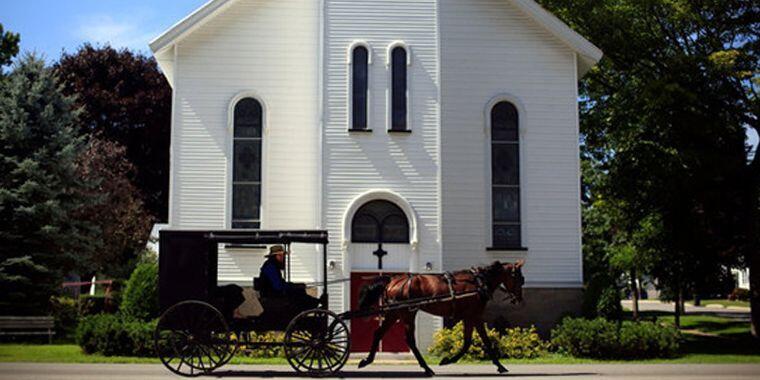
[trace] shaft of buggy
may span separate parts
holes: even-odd
[[[406,309],[412,309],[431,304],[452,301],[461,298],[471,297],[480,294],[478,290],[468,291],[469,292],[455,293],[454,295],[448,294],[438,296],[412,299],[391,303],[374,308],[363,310],[352,310],[339,314],[338,317],[343,320],[379,315],[386,313],[390,311]]]

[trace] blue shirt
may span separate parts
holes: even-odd
[[[284,293],[287,291],[288,287],[282,276],[280,269],[279,269],[275,259],[269,258],[264,264],[261,268],[260,273],[260,278],[266,278],[270,286],[272,291],[280,293]]]

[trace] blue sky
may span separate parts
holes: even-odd
[[[148,42],[206,2],[206,0],[0,0],[0,22],[7,29],[21,34],[21,51],[32,51],[43,54],[49,62],[57,60],[63,50],[73,52],[84,42],[99,44],[109,43],[115,47],[123,47],[149,54]],[[750,144],[756,146],[759,138],[753,131],[748,134]]]
[[[32,51],[44,54],[48,61],[54,61],[59,58],[62,50],[73,53],[83,42],[108,43],[115,47],[125,47],[149,54],[148,42],[175,23],[206,2],[206,0],[0,0],[0,21],[6,30],[21,33],[21,51]]]

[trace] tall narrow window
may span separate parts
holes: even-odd
[[[232,228],[260,228],[262,145],[262,106],[258,100],[251,98],[244,98],[237,103],[234,108],[233,159],[232,200]]]
[[[351,130],[367,130],[368,91],[368,67],[369,53],[367,48],[363,46],[356,46],[352,52],[352,111]]]
[[[519,121],[518,111],[515,106],[511,103],[504,101],[496,104],[491,111],[491,154],[492,176],[492,230],[493,246],[497,248],[521,248],[520,203],[519,143],[518,127]]]
[[[400,45],[391,50],[391,69],[392,73],[391,94],[391,131],[407,131],[407,63],[408,61],[406,49]]]

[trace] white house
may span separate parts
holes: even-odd
[[[174,228],[328,229],[331,237],[329,279],[338,280],[330,285],[332,310],[349,310],[359,284],[378,272],[441,272],[501,261],[525,260],[526,304],[515,310],[496,305],[491,314],[519,324],[534,323],[545,329],[562,315],[579,311],[582,288],[577,82],[602,56],[601,51],[531,0],[211,0],[151,42],[151,47],[173,90],[169,225]],[[249,284],[262,260],[262,250],[228,247],[220,254],[219,280]],[[312,281],[322,274],[316,249],[295,246],[293,279]],[[422,315],[417,340],[424,347],[441,321]],[[383,351],[403,350],[389,337]],[[372,321],[354,322],[353,331],[372,325]],[[364,341],[354,341],[354,349],[363,350]]]

